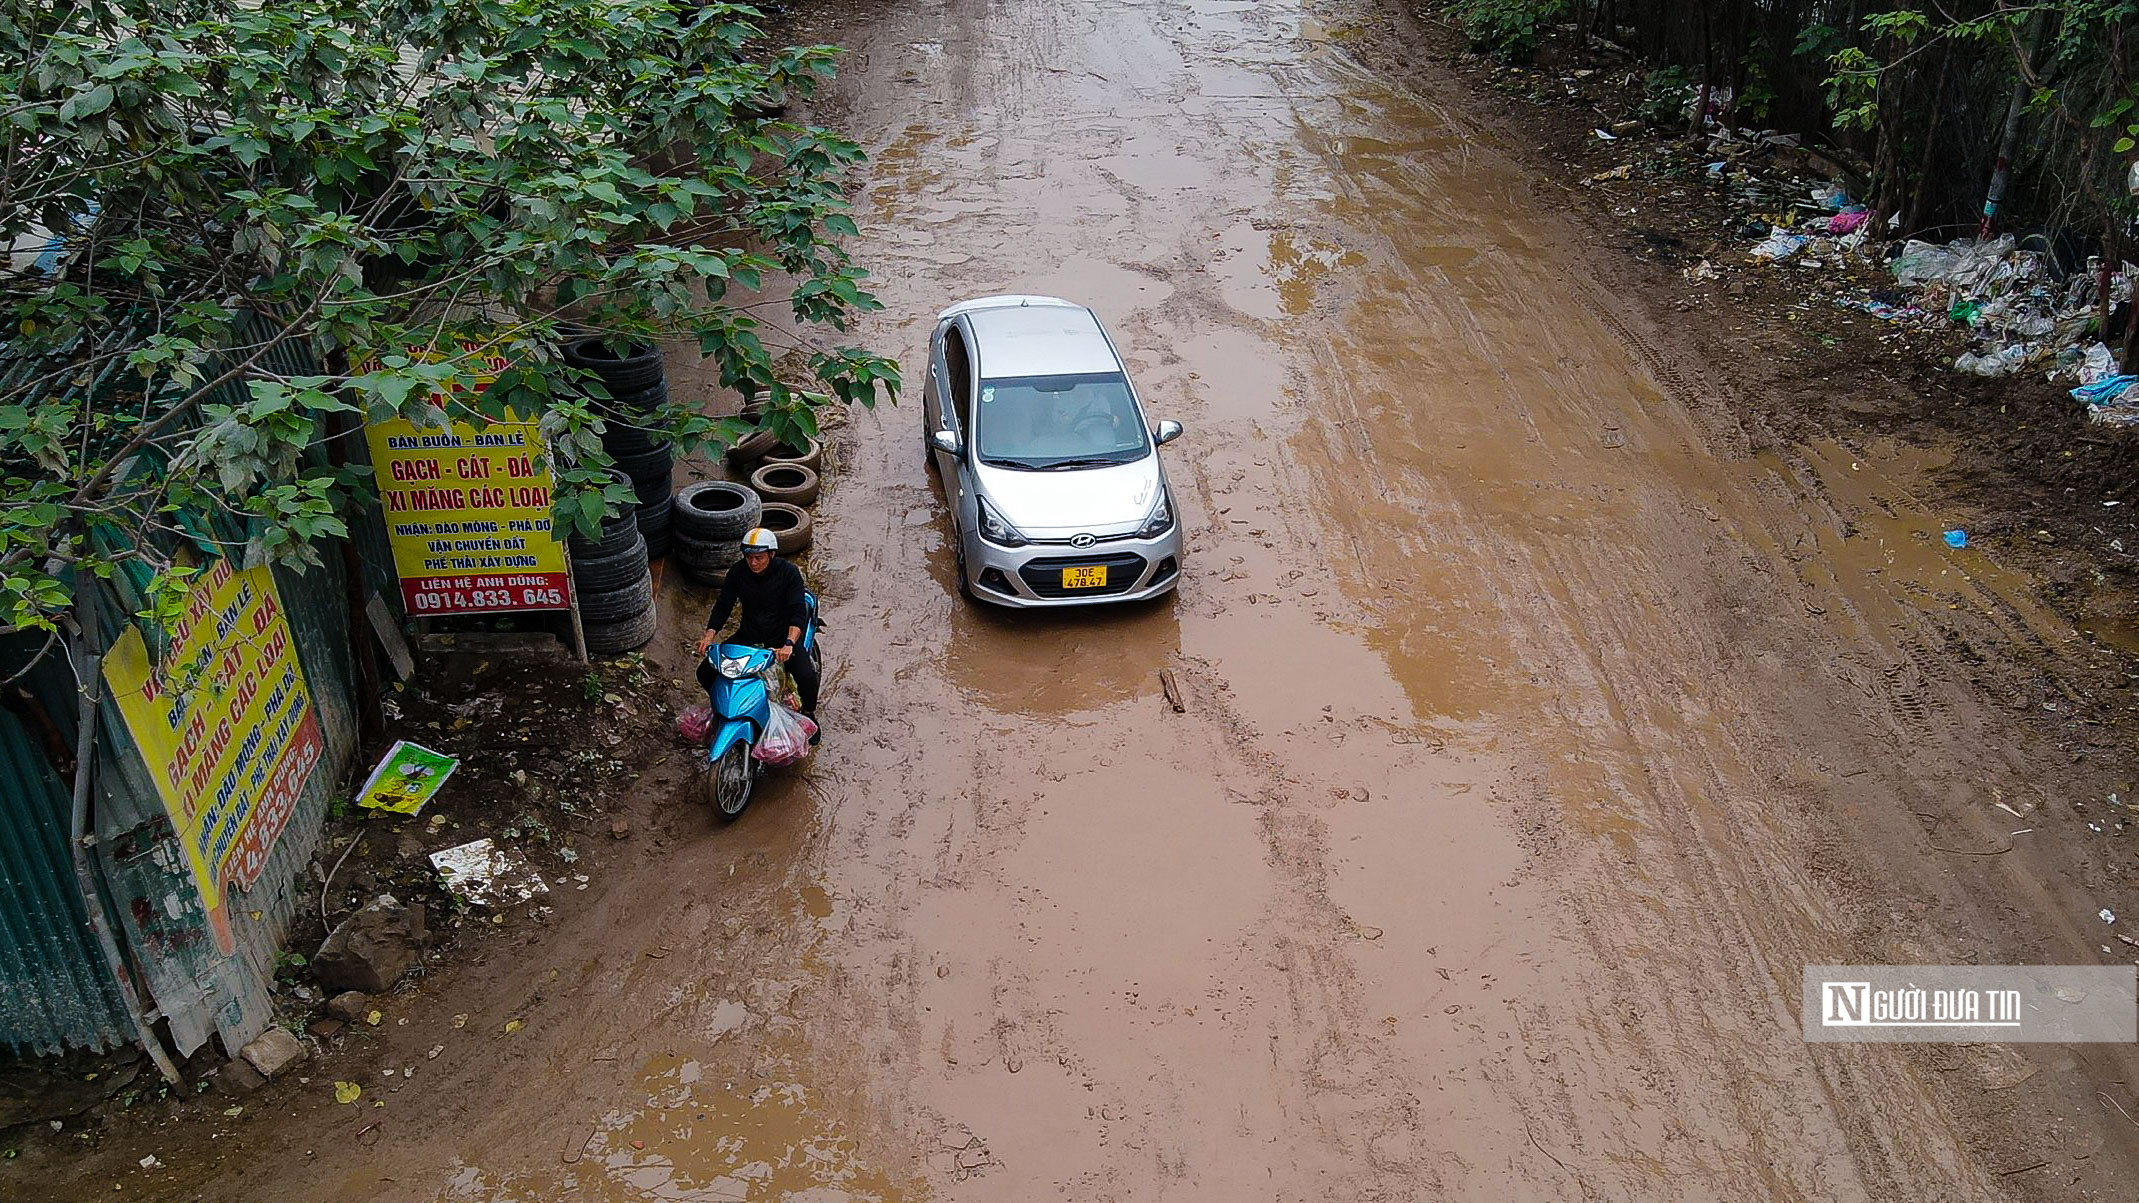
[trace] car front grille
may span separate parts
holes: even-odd
[[[1138,538],[1139,532],[1132,530],[1112,534],[1092,535],[1094,543],[1099,544]],[[1033,544],[1040,546],[1071,546],[1071,540],[1068,538],[1032,539]]]
[[[1143,574],[1146,564],[1144,558],[1131,552],[1109,555],[1064,557],[1034,559],[1021,566],[1019,572],[1026,585],[1038,596],[1049,599],[1081,596],[1104,596],[1126,592],[1134,587]],[[1062,570],[1066,568],[1098,566],[1103,564],[1108,568],[1107,584],[1095,588],[1065,589],[1062,584]]]

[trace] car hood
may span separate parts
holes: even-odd
[[[976,475],[980,491],[999,514],[1030,539],[1063,539],[1082,533],[1105,535],[1133,532],[1148,517],[1162,483],[1158,455],[1149,454],[1139,461],[1118,465],[1049,471],[1027,471],[976,464]]]

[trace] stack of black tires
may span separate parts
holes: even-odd
[[[729,482],[708,480],[687,485],[675,495],[673,513],[675,558],[687,577],[699,584],[717,587],[724,583],[727,570],[740,558],[742,536],[762,522],[763,508],[757,495],[749,488]]]
[[[611,399],[596,406],[604,418],[603,446],[635,494],[635,504],[603,522],[597,538],[571,533],[568,542],[578,607],[589,654],[611,655],[643,646],[655,634],[656,618],[649,558],[669,551],[672,514],[673,449],[653,429],[654,416],[667,397],[659,349],[635,345],[619,356],[598,337],[574,339],[562,348],[566,364],[593,372],[604,384]]]
[[[606,385],[611,400],[595,403],[604,420],[603,446],[612,458],[618,471],[630,480],[636,499],[635,512],[638,528],[651,556],[662,556],[669,550],[671,534],[673,463],[672,448],[653,427],[655,416],[667,398],[663,362],[659,349],[635,344],[619,356],[598,336],[569,341],[562,350],[567,365],[593,372]]]
[[[597,538],[590,539],[574,532],[568,542],[584,638],[590,655],[613,655],[645,645],[655,632],[656,618],[647,542],[632,511],[626,510],[604,522]]]
[[[801,448],[782,444],[768,431],[758,431],[726,452],[732,471],[748,480],[749,490],[762,502],[759,523],[776,535],[781,556],[794,555],[808,549],[813,540],[812,518],[807,508],[817,502],[821,489],[824,450],[820,441],[811,437]]]

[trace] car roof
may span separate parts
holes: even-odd
[[[1123,368],[1090,309],[1054,298],[1005,297],[1002,304],[967,303],[954,309],[967,318],[979,356],[979,374],[983,379],[1087,373],[1118,372]]]

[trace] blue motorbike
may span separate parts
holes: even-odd
[[[707,754],[706,798],[722,821],[733,820],[747,807],[762,765],[752,752],[765,735],[782,670],[771,650],[750,645],[722,643],[708,649],[707,658],[717,677],[711,691],[712,723]],[[814,655],[817,649],[817,600],[813,594],[805,594],[809,617],[798,646]]]

